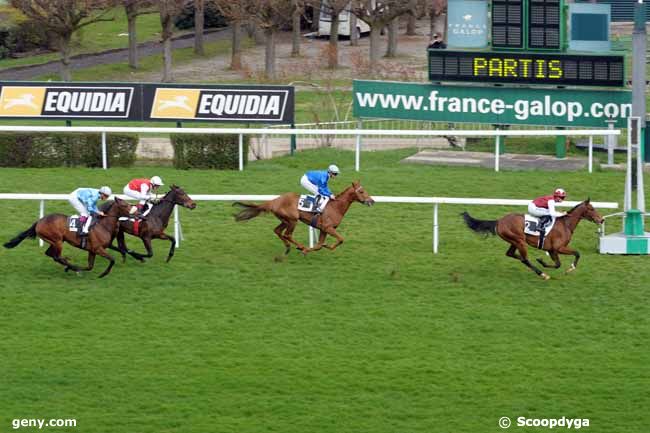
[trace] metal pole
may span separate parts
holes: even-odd
[[[108,167],[107,156],[107,141],[106,132],[102,132],[101,136],[102,144],[101,142],[102,148],[102,166],[105,171]]]
[[[45,200],[41,200],[40,202],[39,211],[39,219],[41,219],[44,217],[45,213]],[[44,243],[42,239],[40,237],[39,240],[39,246],[42,247],[43,247]]]
[[[499,172],[499,168],[500,159],[499,161],[500,155],[500,148],[499,150],[500,140],[498,134],[495,138],[495,172]],[[499,129],[500,128],[496,128],[497,133]]]
[[[628,118],[627,154],[626,177],[625,183],[624,206],[624,211],[629,211],[632,207],[632,156],[633,152],[632,139],[632,119]]]
[[[434,206],[433,221],[433,253],[436,254],[438,253],[439,237],[439,225],[438,214],[439,204],[435,202]]]
[[[588,155],[588,172],[591,173],[593,172],[593,136],[589,136]]]
[[[644,213],[645,213],[645,204],[644,181],[643,177],[644,175],[643,168],[644,170],[643,145],[643,138],[644,138],[642,133],[641,122],[640,123],[637,129],[638,134],[637,139],[638,146],[637,147],[637,186],[636,184],[637,192],[637,209]]]
[[[243,171],[244,167],[244,157],[243,153],[244,149],[243,142],[243,134],[239,134],[238,146],[239,158],[239,171]]]
[[[178,207],[174,207],[174,235],[176,243],[176,248],[180,248],[180,223]]]
[[[605,141],[606,139],[607,146],[608,160],[607,165],[614,165],[614,150],[617,144],[617,137],[613,136],[606,136]],[[608,120],[608,129],[613,130],[615,126],[616,120]]]
[[[355,171],[358,172],[360,171],[360,162],[361,140],[361,135],[357,134],[356,138],[355,159]],[[362,129],[362,121],[360,118],[357,123],[357,129]]]

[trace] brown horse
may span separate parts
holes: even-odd
[[[292,243],[301,251],[306,254],[312,251],[317,251],[324,247],[333,251],[345,240],[336,230],[353,202],[359,202],[369,206],[373,205],[374,201],[361,185],[358,180],[341,193],[336,195],[336,199],[329,202],[322,214],[316,219],[315,228],[320,231],[318,242],[313,248],[308,248],[293,239],[292,235],[298,222],[301,221],[308,225],[312,225],[313,213],[298,210],[299,193],[287,193],[277,198],[258,205],[238,202],[232,204],[245,208],[235,215],[235,221],[245,221],[256,217],[262,213],[269,212],[273,213],[281,222],[274,230],[277,236],[281,239],[285,246],[285,254],[289,253]],[[325,244],[325,240],[328,235],[336,237],[336,243],[330,246]]]
[[[154,204],[151,210],[145,218],[140,221],[137,234],[135,231],[135,222],[130,220],[120,221],[119,230],[117,234],[118,248],[110,244],[109,248],[121,252],[124,261],[127,253],[139,261],[144,261],[144,259],[153,257],[152,239],[170,240],[171,245],[166,261],[169,262],[174,255],[176,242],[175,238],[165,233],[170,217],[175,205],[179,205],[191,209],[195,209],[196,205],[183,189],[175,185],[172,185],[170,191]],[[128,250],[126,245],[124,233],[127,233],[137,237],[141,238],[148,254],[141,254],[132,250]]]
[[[27,230],[21,233],[3,246],[7,248],[14,248],[25,239],[39,237],[51,245],[44,253],[65,267],[65,272],[72,270],[76,272],[83,271],[89,271],[93,269],[96,255],[102,256],[110,262],[107,268],[99,277],[104,277],[110,272],[115,263],[114,258],[107,253],[105,249],[116,235],[118,230],[118,218],[122,216],[128,216],[131,206],[127,202],[116,197],[113,202],[108,203],[106,215],[99,218],[97,222],[91,229],[88,235],[85,248],[81,248],[81,241],[76,232],[71,232],[68,227],[66,215],[58,214],[50,214],[37,221]],[[69,259],[61,256],[64,241],[77,248],[88,250],[88,265],[85,269],[70,263]]]
[[[519,260],[541,277],[546,280],[550,277],[531,263],[528,259],[527,244],[533,247],[538,247],[539,236],[524,234],[524,215],[514,213],[508,214],[499,220],[485,221],[474,219],[466,211],[462,215],[468,227],[476,232],[497,235],[510,244],[509,248],[506,253],[507,256]],[[568,273],[576,269],[580,256],[579,252],[568,247],[575,229],[582,219],[586,219],[597,224],[602,224],[603,219],[590,203],[590,198],[569,210],[565,216],[557,218],[554,226],[551,231],[546,237],[542,250],[546,250],[554,262],[551,266],[541,259],[536,260],[546,268],[560,268],[561,264],[558,254],[572,255],[576,258],[566,272]]]

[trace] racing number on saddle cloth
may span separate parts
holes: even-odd
[[[538,221],[530,220],[526,220],[525,222],[526,230],[524,231],[533,232],[538,232]]]

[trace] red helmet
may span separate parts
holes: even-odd
[[[554,196],[555,199],[559,199],[564,200],[566,197],[566,192],[561,188],[557,188],[554,192],[553,196]]]

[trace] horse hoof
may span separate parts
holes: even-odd
[[[550,280],[548,279],[552,278],[548,275],[544,273],[543,273],[540,275],[542,279],[546,280]]]
[[[572,264],[566,271],[565,274],[568,274],[574,271],[575,269],[576,271],[576,266]]]

